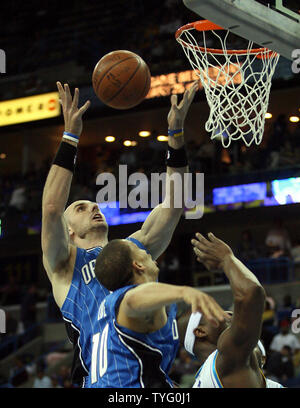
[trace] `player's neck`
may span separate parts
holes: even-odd
[[[104,247],[108,242],[107,234],[106,232],[92,231],[83,238],[79,237],[77,237],[74,241],[75,245],[79,247],[84,249],[88,249],[96,247]]]
[[[203,345],[203,344],[200,346],[202,347],[197,350],[195,350],[195,354],[199,363],[202,365],[206,360],[209,356],[211,354],[217,349],[217,346],[212,344]]]

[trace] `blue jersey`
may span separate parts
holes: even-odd
[[[168,374],[177,353],[179,345],[176,317],[177,305],[170,306],[167,313],[168,317],[167,323],[161,329],[151,333],[138,333],[121,326],[117,322],[117,312],[120,304],[126,292],[136,286],[132,285],[117,290],[105,298],[100,306],[98,315],[94,316],[94,326],[97,330],[93,336],[92,363],[90,373],[87,379],[86,387],[95,388],[169,388],[173,386]]]
[[[92,336],[96,329],[94,324],[97,320],[97,314],[101,303],[106,296],[111,293],[96,279],[94,271],[96,259],[103,247],[96,247],[86,250],[77,247],[76,258],[71,285],[68,293],[61,310],[69,338],[74,346],[74,356],[71,374],[73,383],[84,385],[84,377],[88,375],[90,369],[92,344]],[[132,238],[126,238],[133,242],[140,248],[146,250],[144,246],[138,241]]]

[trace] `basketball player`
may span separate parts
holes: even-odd
[[[266,360],[266,352],[264,347],[260,339],[257,345],[254,350],[254,353],[256,356],[259,366],[261,369],[262,370],[265,364]],[[281,384],[266,377],[265,379],[266,381],[266,388],[284,388]]]
[[[257,354],[254,350],[257,345],[260,336],[265,299],[265,291],[252,272],[233,255],[231,248],[211,233],[208,234],[208,240],[198,233],[192,241],[198,261],[202,262],[209,268],[215,268],[222,269],[229,280],[233,295],[234,303],[234,308],[231,321],[222,323],[216,329],[202,313],[187,313],[178,319],[178,325],[180,340],[190,354],[194,355],[202,365],[196,376],[194,388],[264,388],[270,386],[262,373]]]
[[[84,200],[80,200],[73,203],[65,210],[69,195],[77,152],[77,147],[82,130],[82,117],[90,105],[89,100],[80,108],[78,108],[79,90],[75,90],[73,100],[68,85],[62,86],[58,81],[57,85],[64,115],[65,131],[58,151],[49,172],[43,192],[42,211],[42,241],[43,263],[51,283],[55,300],[61,311],[66,324],[69,337],[75,347],[72,374],[73,382],[80,383],[89,371],[91,356],[90,334],[93,329],[91,316],[98,311],[100,302],[109,292],[95,279],[94,268],[96,257],[108,241],[108,228],[104,215],[100,212],[97,203]],[[159,205],[150,214],[140,230],[131,235],[128,239],[135,243],[138,247],[148,251],[155,260],[166,249],[184,208],[174,208],[174,185],[166,184],[166,202],[170,202],[169,209]],[[174,172],[183,175],[187,170],[187,159],[184,146],[183,125],[187,112],[195,94],[198,84],[196,83],[185,93],[181,102],[177,106],[177,96],[173,95],[171,99],[171,108],[168,116],[169,134],[167,166],[167,173],[171,176]]]
[[[223,322],[227,316],[221,308],[210,296],[190,287],[157,283],[159,268],[151,256],[131,242],[126,240],[111,240],[98,255],[95,267],[95,274],[101,284],[113,292],[103,300],[99,309],[98,315],[94,315],[94,328],[91,369],[86,386],[93,388],[164,388],[173,387],[168,372],[176,355],[179,343],[176,319],[177,302],[183,301],[192,306],[193,312],[200,311],[214,327]],[[170,308],[166,311],[168,304]]]

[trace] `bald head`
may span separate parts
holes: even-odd
[[[91,232],[95,234],[99,233],[99,239],[103,239],[103,235],[107,236],[108,226],[106,220],[104,216],[100,211],[97,203],[86,200],[78,200],[69,205],[64,212],[64,216],[68,225],[71,239],[76,243],[76,239],[85,240],[89,236]]]
[[[64,215],[66,219],[68,224],[71,223],[72,223],[72,215],[73,217],[76,213],[76,208],[77,210],[80,206],[81,205],[88,205],[88,207],[91,203],[92,205],[96,204],[97,206],[97,203],[94,203],[88,200],[77,200],[69,205],[65,210],[64,213]]]

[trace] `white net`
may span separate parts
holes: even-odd
[[[199,77],[204,88],[208,104],[210,108],[210,114],[205,126],[206,131],[210,133],[211,139],[220,139],[224,147],[228,147],[232,140],[242,139],[246,145],[250,146],[254,141],[257,145],[261,142],[264,132],[265,116],[268,107],[271,82],[279,57],[276,53],[267,49],[253,49],[253,42],[248,41],[244,51],[231,51],[227,49],[227,43],[229,31],[222,35],[215,31],[204,32],[191,28],[183,30],[177,38],[193,68]],[[220,50],[209,48],[208,45],[215,45],[217,40]]]

